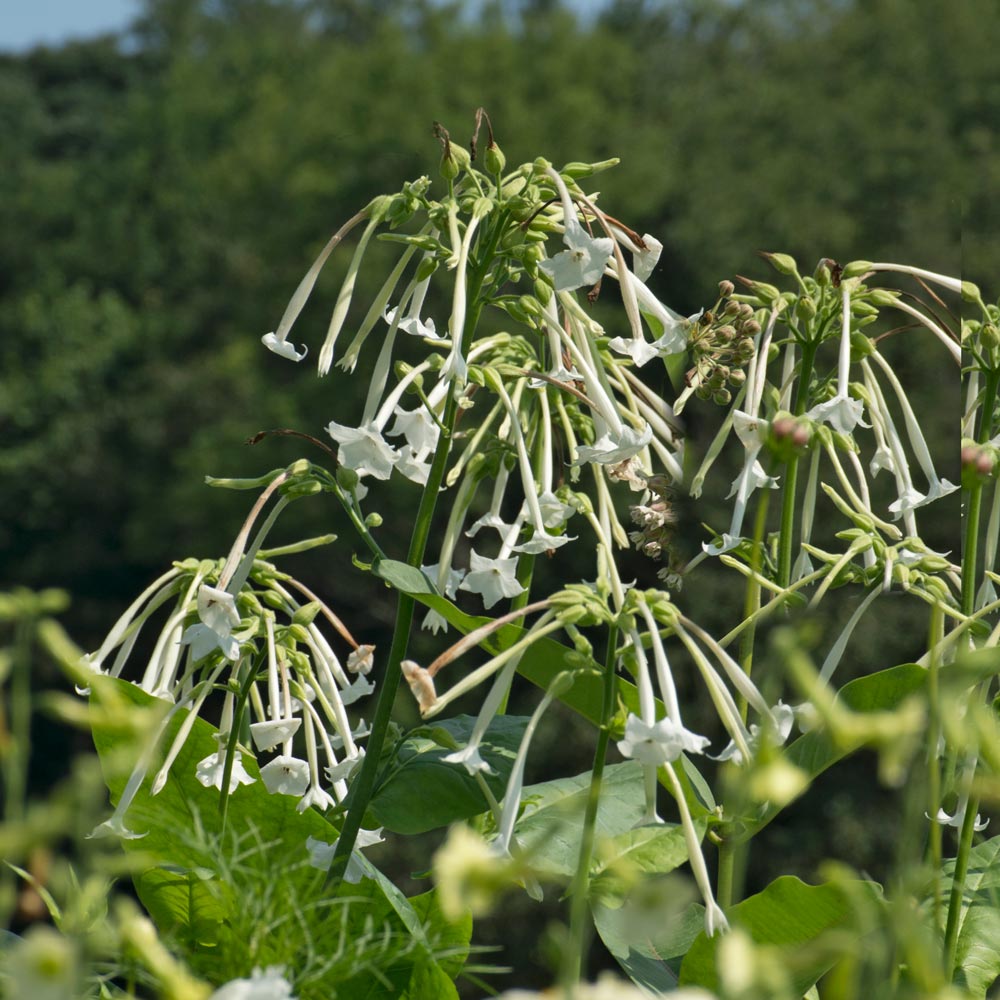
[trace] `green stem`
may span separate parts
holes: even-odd
[[[943,612],[939,606],[932,609],[929,635],[929,648],[932,652],[928,670],[928,687],[929,719],[927,751],[928,755],[928,813],[931,817],[928,848],[932,871],[940,872],[942,864],[942,828],[935,818],[941,804],[941,778],[940,761],[937,750],[941,725],[939,690],[939,654],[935,651],[943,633]],[[942,916],[941,881],[935,878],[933,884],[933,898],[934,926],[940,927]]]
[[[783,587],[789,587],[791,575],[793,543],[795,535],[794,522],[799,464],[799,455],[793,455],[786,464],[785,478],[782,494],[782,505],[779,540],[778,565],[778,584]],[[808,393],[817,347],[815,342],[810,341],[804,344],[802,350],[801,368],[794,406],[794,413],[797,417],[804,412],[808,399]]]
[[[328,881],[339,885],[345,871],[375,787],[394,702],[401,678],[401,662],[406,656],[415,603],[414,597],[400,592],[391,647],[372,722],[362,767],[351,788],[350,806],[338,839],[335,855],[328,873]],[[443,480],[458,410],[454,392],[449,392],[442,421],[445,431],[440,435],[417,512],[407,557],[408,564],[418,568],[422,564],[436,504]],[[462,333],[462,352],[466,357],[484,304],[480,294],[506,221],[506,212],[502,212],[497,219],[469,284],[469,308]]]
[[[237,745],[245,708],[252,686],[264,659],[267,654],[267,647],[263,646],[248,667],[247,673],[240,688],[234,708],[229,738],[227,745],[220,791],[219,810],[222,830],[225,831],[230,793],[229,789]]]
[[[979,800],[977,795],[969,795],[956,854],[954,874],[950,893],[944,945],[945,971],[950,980],[955,967],[959,922]],[[965,514],[965,534],[962,555],[962,611],[968,615],[973,613],[977,581],[978,545],[983,489],[977,481],[968,492]],[[1000,372],[991,369],[987,374],[981,406],[981,421],[978,437],[979,443],[985,443],[992,438],[994,413],[1000,381]],[[976,690],[984,691],[982,685]]]
[[[581,836],[579,858],[571,892],[569,947],[564,957],[561,979],[566,998],[572,998],[575,986],[585,971],[583,966],[587,952],[587,941],[590,929],[587,918],[590,866],[594,843],[597,812],[600,799],[602,778],[611,732],[611,722],[615,705],[615,672],[618,625],[612,625],[609,632],[604,670],[602,713]]]
[[[735,897],[735,876],[737,853],[742,845],[729,837],[724,837],[719,844],[718,853],[718,871],[717,876],[716,899],[720,907],[725,911],[732,907]]]

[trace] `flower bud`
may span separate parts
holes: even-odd
[[[872,262],[863,260],[858,260],[847,263],[842,269],[841,274],[841,279],[847,279],[861,276],[871,270],[872,266]]]
[[[493,174],[501,174],[505,168],[506,162],[506,158],[498,144],[491,142],[488,145],[484,155],[484,164],[487,170]]]
[[[381,527],[383,520],[382,516],[376,512],[371,512],[365,517],[364,524],[369,529]]]
[[[560,172],[563,176],[572,179],[582,179],[616,166],[620,162],[619,158],[615,157],[610,159],[594,163],[572,162],[565,165]]]
[[[898,299],[900,293],[889,289],[881,288],[876,288],[871,291],[866,298],[875,306],[881,308],[890,307],[894,305]]]
[[[787,254],[781,253],[771,253],[762,251],[758,251],[758,255],[769,263],[780,273],[787,275],[793,275],[797,273],[797,266],[794,258]]]
[[[732,396],[731,392],[724,388],[713,393],[712,400],[716,405],[725,406],[731,402]]]
[[[735,290],[735,286],[732,281],[727,279],[719,282],[718,288],[720,297],[724,298],[732,295]]]
[[[421,282],[430,278],[438,268],[438,260],[432,256],[425,256],[420,261],[417,267],[415,276],[417,282]]]
[[[819,263],[814,273],[814,277],[817,283],[821,287],[828,287],[832,282],[832,275],[829,265],[831,262],[824,258]]]
[[[360,482],[360,478],[357,472],[343,465],[338,465],[336,472],[336,479],[339,486],[346,491],[351,492],[355,490]]]
[[[775,303],[780,297],[780,292],[777,287],[768,283],[757,281],[740,276],[736,277],[747,287],[751,289],[760,301],[767,303]]]
[[[307,626],[312,623],[319,612],[321,608],[320,602],[313,601],[302,606],[296,610],[292,618],[292,622],[296,625]]]
[[[817,312],[817,306],[811,297],[803,297],[799,298],[795,306],[795,311],[798,318],[803,322],[807,322],[816,316]]]
[[[851,314],[859,317],[878,316],[878,310],[874,304],[859,300],[852,300],[851,305]]]
[[[553,288],[551,284],[538,278],[534,280],[533,290],[534,296],[543,306],[548,304],[553,294]]]
[[[964,301],[971,303],[975,303],[981,301],[981,295],[979,287],[971,281],[963,281],[961,284],[961,294]]]
[[[982,326],[980,332],[980,342],[983,348],[991,351],[996,350],[1000,343],[1000,332],[995,325],[991,323],[987,323]]]

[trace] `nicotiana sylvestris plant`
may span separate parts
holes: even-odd
[[[140,898],[203,976],[207,949],[226,953],[228,929],[253,917],[225,855],[250,830],[264,871],[273,856],[296,875],[287,907],[304,929],[302,948],[276,953],[263,932],[242,937],[244,963],[225,972],[234,982],[274,974],[298,997],[345,995],[373,965],[327,968],[318,959],[328,944],[308,916],[342,901],[344,927],[358,935],[379,927],[400,944],[378,968],[384,996],[451,997],[468,954],[471,921],[517,884],[534,896],[567,888],[568,920],[557,976],[567,996],[655,995],[803,997],[826,975],[842,996],[979,994],[1000,974],[997,842],[982,839],[981,801],[996,801],[1000,743],[990,699],[999,665],[995,561],[1000,530],[997,407],[1000,367],[998,313],[969,282],[904,264],[824,259],[808,274],[788,254],[764,253],[781,283],[723,280],[707,308],[684,318],[651,290],[661,242],[606,211],[588,180],[618,161],[557,167],[541,158],[510,170],[482,111],[469,154],[438,125],[441,182],[423,176],[373,200],[329,238],[263,345],[294,364],[309,355],[292,331],[332,253],[350,239],[354,247],[318,357],[319,375],[342,380],[370,372],[362,410],[345,423],[325,420],[325,440],[299,430],[310,457],[256,480],[210,480],[216,486],[260,491],[225,561],[180,561],[136,599],[86,665],[96,693],[114,678],[151,720],[149,738],[119,761],[122,738],[94,723],[116,806],[94,835],[113,834],[158,862],[139,879]],[[844,864],[826,866],[813,886],[787,875],[740,900],[753,838],[828,768],[861,747],[877,753],[879,782],[904,790],[896,863],[881,886]],[[267,532],[294,499],[332,493],[373,587],[395,588],[397,621],[387,648],[370,645],[370,622],[345,623],[311,588],[277,567],[293,552],[334,541],[332,535],[268,551]],[[558,699],[595,725],[591,771],[530,786],[531,744]],[[905,601],[921,656],[842,683],[838,675],[859,623]],[[362,853],[381,838],[442,829],[433,864],[435,890],[408,901]],[[729,510],[687,562],[676,543],[678,499],[722,486]],[[920,418],[961,383],[962,475]],[[384,551],[376,505],[387,488],[408,492],[415,512],[406,553]],[[593,927],[635,985],[579,982]],[[371,302],[355,303],[356,281],[374,241],[399,247],[398,257]],[[682,422],[692,396],[717,406],[719,429],[702,456],[689,453]],[[796,627],[832,605],[851,609],[814,664]],[[729,581],[724,606],[697,607],[681,582],[713,567]],[[430,724],[401,735],[389,716],[402,681]],[[530,717],[511,717],[505,707],[519,677],[541,690]],[[163,873],[204,905],[162,905]],[[439,648],[421,663],[409,651],[417,627]],[[931,400],[906,383],[914,368],[934,374]],[[161,631],[136,667],[137,640],[155,617]],[[477,714],[449,716],[454,701],[473,696]],[[955,542],[934,552],[924,536]]]

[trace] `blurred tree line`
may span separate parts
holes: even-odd
[[[174,557],[224,555],[249,505],[248,496],[205,488],[204,475],[253,476],[301,456],[301,444],[282,438],[244,446],[257,430],[287,426],[320,435],[327,422],[357,412],[367,373],[318,380],[312,366],[350,252],[332,258],[292,338],[313,348],[303,366],[290,365],[261,348],[295,286],[331,232],[373,197],[425,172],[436,177],[438,150],[429,128],[438,119],[465,142],[476,106],[486,106],[510,165],[542,154],[557,163],[622,156],[622,165],[599,178],[602,204],[623,221],[664,241],[664,255],[652,282],[664,301],[686,315],[715,298],[717,280],[739,273],[771,279],[755,248],[791,252],[808,271],[820,257],[901,261],[968,277],[996,296],[999,151],[991,114],[1000,104],[1000,69],[990,31],[992,0],[943,7],[932,0],[616,0],[586,13],[558,0],[488,0],[474,4],[417,0],[146,0],[143,16],[127,34],[0,58],[0,585],[65,586],[74,596],[67,622],[85,648],[93,648],[133,595]],[[300,504],[279,541],[340,529],[348,547],[304,556],[296,570],[351,620],[352,608],[389,622],[391,601],[359,585],[346,553],[356,548],[327,499]],[[864,823],[827,788],[832,837],[862,865],[884,849],[892,829]],[[929,370],[915,351],[911,369],[923,377],[925,405],[939,407],[939,454],[956,438],[957,386],[954,373]],[[414,487],[404,483],[381,505],[383,545],[394,555],[404,551]],[[378,287],[393,248],[381,244],[370,253],[360,274],[357,302]],[[793,817],[772,842],[785,859],[801,849]],[[557,770],[574,751],[565,729],[547,756]],[[885,648],[873,643],[871,670]]]
[[[997,274],[998,248],[990,243],[988,182],[1000,163],[987,111],[1000,99],[1000,71],[987,35],[988,0],[942,9],[930,0],[760,0],[756,2],[617,0],[585,16],[552,0],[466,4],[414,0],[149,0],[131,34],[0,58],[0,126],[4,137],[0,192],[0,540],[3,584],[66,585],[76,596],[77,623],[91,643],[136,586],[178,555],[223,553],[246,499],[205,489],[203,475],[247,475],[275,467],[301,451],[288,442],[242,447],[250,433],[288,425],[315,432],[350,409],[361,379],[316,380],[310,365],[288,366],[259,347],[313,256],[334,228],[374,195],[437,167],[430,121],[441,120],[463,139],[479,104],[489,109],[510,163],[541,154],[557,162],[622,155],[622,166],[601,177],[602,202],[635,227],[661,236],[666,252],[654,280],[663,299],[684,313],[699,308],[733,272],[767,275],[754,248],[790,251],[809,269],[819,256],[901,259],[982,279]],[[347,253],[333,258],[295,339],[318,345]],[[302,507],[299,514],[321,531],[329,511]],[[376,265],[362,272],[361,296],[378,278]],[[324,583],[335,593],[344,575],[331,571]]]

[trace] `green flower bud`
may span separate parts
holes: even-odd
[[[804,322],[808,322],[817,315],[817,307],[812,298],[803,296],[798,299],[795,306],[795,311],[798,318]]]
[[[553,288],[551,284],[536,277],[533,287],[534,296],[543,306],[548,304],[553,294]]]
[[[367,528],[371,529],[380,527],[383,522],[382,516],[376,512],[371,512],[365,518],[364,523]]]
[[[769,263],[780,273],[787,275],[793,275],[797,274],[797,265],[793,257],[787,254],[781,253],[771,253],[762,251],[758,251],[758,255]]]
[[[430,278],[435,272],[440,264],[434,256],[425,256],[420,261],[417,267],[415,276],[418,283]]]
[[[875,306],[881,308],[890,307],[894,305],[898,299],[900,293],[889,289],[881,288],[877,288],[870,291],[867,296],[868,300]]]
[[[293,618],[293,623],[287,627],[286,632],[287,637],[291,639],[296,643],[300,643],[304,644],[309,638],[309,633],[302,623],[296,623]]]
[[[712,398],[713,402],[721,406],[726,406],[732,401],[732,395],[730,391],[724,388],[713,393]]]
[[[304,605],[297,609],[292,617],[292,625],[307,626],[312,623],[321,609],[320,601],[313,601]]]
[[[855,299],[851,301],[851,315],[861,317],[873,317],[878,315],[878,309],[871,303]]]
[[[780,297],[780,292],[777,287],[766,282],[762,282],[740,277],[741,282],[747,287],[751,289],[760,301],[767,303],[775,303]]]
[[[832,281],[832,275],[829,265],[831,262],[824,258],[817,266],[814,276],[817,283],[820,287],[827,287],[831,285]]]
[[[529,295],[521,295],[518,301],[521,307],[526,314],[531,317],[540,317],[542,314],[542,309],[537,299]]]
[[[861,276],[871,270],[872,266],[872,262],[863,260],[856,260],[844,265],[841,274],[841,279],[847,279]]]
[[[614,167],[620,163],[620,158],[615,157],[610,159],[594,163],[572,162],[565,165],[560,171],[563,176],[572,179],[580,179],[588,177]]]
[[[506,162],[506,158],[498,144],[491,142],[487,147],[484,156],[484,164],[487,170],[492,174],[501,174],[505,168]]]
[[[354,470],[342,465],[338,465],[336,472],[336,479],[339,486],[346,491],[351,492],[357,488],[360,478]]]
[[[1000,343],[1000,332],[994,324],[988,323],[982,326],[980,330],[980,342],[983,348],[990,351],[996,350]]]
[[[981,293],[979,287],[975,284],[969,281],[963,281],[961,285],[961,294],[964,301],[971,303],[975,303],[981,301]]]
[[[730,385],[735,388],[740,388],[745,384],[747,377],[746,373],[743,369],[735,368],[730,371],[728,379]]]
[[[856,362],[870,356],[875,350],[875,346],[869,337],[855,331],[850,334],[850,342],[851,358],[852,362]]]

